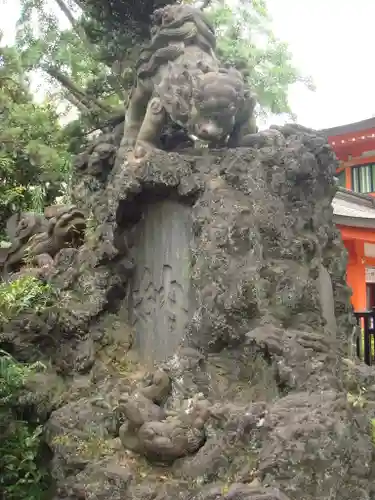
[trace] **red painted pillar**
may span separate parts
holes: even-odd
[[[349,252],[349,260],[347,268],[347,282],[352,290],[352,296],[351,300],[354,310],[366,310],[366,289],[365,270],[364,247],[363,241],[354,240],[356,241],[344,242]]]
[[[345,184],[346,189],[352,190],[352,182],[351,167],[345,167]]]

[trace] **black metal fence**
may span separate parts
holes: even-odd
[[[355,316],[358,324],[360,328],[360,332],[357,336],[356,342],[357,356],[364,361],[367,365],[371,365],[375,364],[375,307],[371,311],[359,311],[355,312]]]

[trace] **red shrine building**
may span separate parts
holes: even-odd
[[[347,281],[353,292],[352,299],[354,310],[361,311],[375,307],[375,117],[359,122],[323,130],[328,137],[328,141],[334,150],[340,163],[337,172],[337,177],[340,188],[333,202],[334,214],[334,219],[341,233],[344,244],[348,252]]]

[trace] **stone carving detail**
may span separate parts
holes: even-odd
[[[53,264],[53,259],[62,248],[73,247],[79,247],[83,242],[86,225],[84,214],[74,206],[60,205],[45,208],[44,215],[27,212],[10,218],[7,224],[7,233],[12,244],[7,250],[3,262],[3,273],[6,277],[10,271],[19,271],[23,265],[36,265],[36,267],[45,267]]]
[[[110,172],[114,164],[117,150],[120,144],[120,141],[123,129],[121,124],[112,132],[103,133],[93,140],[83,152],[77,155],[74,163],[76,171],[90,175],[94,177],[99,177],[103,176],[105,180],[107,174]]]
[[[189,228],[186,224],[188,211],[185,206],[169,201],[158,204],[150,210],[146,210],[144,218],[139,227],[138,242],[135,255],[136,267],[132,290],[130,316],[137,335],[137,343],[140,351],[153,360],[164,360],[167,356],[172,354],[180,341],[189,318]]]
[[[116,425],[119,430],[119,436],[123,446],[127,449],[142,454],[152,461],[170,463],[181,457],[195,453],[204,443],[206,439],[205,425],[210,415],[210,403],[199,394],[194,398],[185,402],[185,407],[181,407],[179,411],[163,409],[162,403],[171,391],[171,381],[167,373],[159,369],[150,376],[152,381],[150,385],[138,388],[129,395],[125,394],[120,397],[119,404],[115,412]]]
[[[334,297],[331,278],[326,268],[322,264],[320,267],[318,281],[319,298],[323,317],[326,322],[325,329],[326,333],[335,337],[337,333],[337,327],[335,314],[334,307]]]
[[[137,66],[137,81],[132,93],[126,116],[122,145],[134,147],[134,157],[142,157],[149,151],[160,146],[160,140],[163,130],[170,122],[181,127],[193,138],[197,138],[217,147],[227,144],[230,148],[242,144],[244,137],[255,132],[256,128],[253,116],[256,101],[246,86],[240,72],[232,68],[222,68],[214,52],[216,41],[213,27],[201,11],[188,5],[169,5],[155,11],[152,20],[151,40],[141,53]]]
[[[133,295],[133,326],[144,332],[155,331],[159,323],[154,321],[161,312],[165,316],[163,321],[166,328],[165,332],[169,340],[177,331],[179,324],[182,325],[188,323],[188,309],[186,305],[183,287],[173,277],[173,269],[169,266],[164,264],[162,274],[162,285],[156,285],[153,281],[150,269],[144,267],[143,276],[139,289],[134,290]],[[147,352],[152,351],[152,345],[143,345]],[[148,336],[146,343],[153,343],[153,339]],[[162,337],[159,342],[163,342]]]

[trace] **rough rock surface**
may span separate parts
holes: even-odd
[[[61,250],[55,267],[46,278],[61,289],[59,307],[37,330],[35,318],[15,318],[1,334],[1,341],[24,359],[35,357],[35,347],[50,359],[65,385],[60,397],[49,409],[44,438],[52,452],[51,471],[56,481],[55,500],[101,499],[272,500],[369,500],[374,493],[373,448],[370,432],[371,413],[366,405],[352,405],[347,397],[348,383],[352,392],[372,375],[342,360],[347,356],[352,326],[342,241],[332,222],[333,175],[337,162],[325,139],[313,131],[296,126],[285,126],[254,135],[252,147],[181,155],[156,151],[140,162],[130,163],[120,145],[120,133],[104,134],[77,159],[77,179],[74,203],[89,214],[85,244],[79,249]],[[166,335],[181,334],[180,347],[151,371],[135,355],[133,345],[138,332],[130,329],[128,299],[139,253],[135,235],[137,226],[152,205],[168,198],[191,207],[191,260],[189,268],[193,299],[187,310],[193,309],[183,332],[165,330]],[[328,327],[327,310],[321,299],[321,273],[328,274],[337,328]]]

